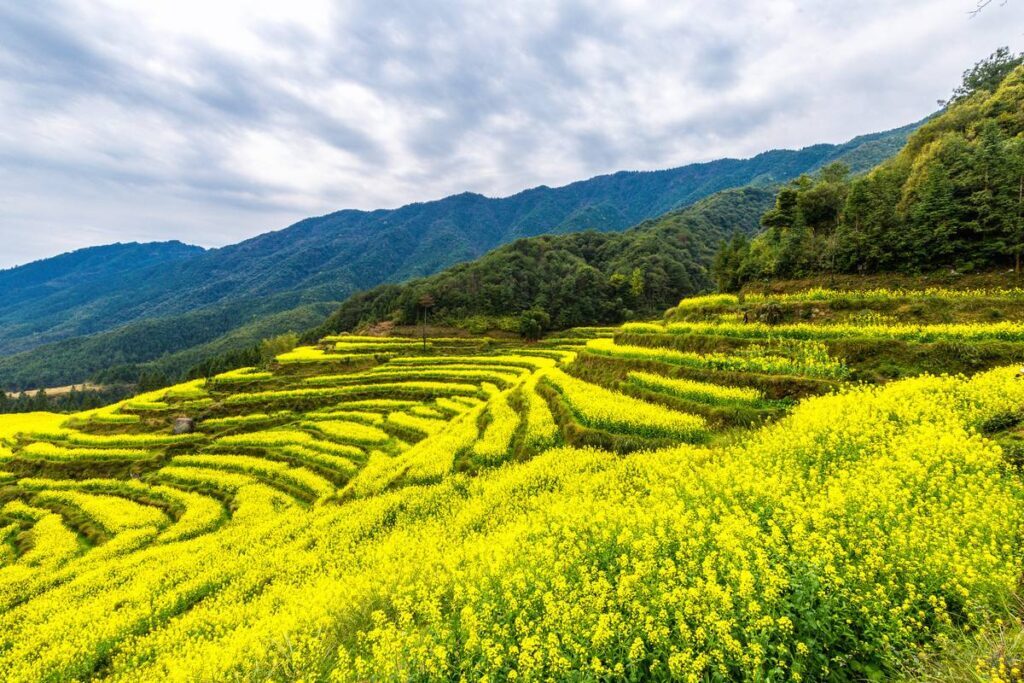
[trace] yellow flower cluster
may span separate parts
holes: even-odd
[[[234,455],[191,455],[172,458],[170,465],[174,466],[211,469],[250,475],[273,486],[280,484],[292,490],[297,490],[313,499],[328,497],[336,490],[331,483],[322,477],[304,468],[298,467],[289,467],[287,464],[257,457]]]
[[[8,441],[20,433],[27,432],[50,432],[56,430],[69,418],[65,415],[43,412],[28,413],[3,415],[0,419],[0,442]]]
[[[546,371],[545,377],[559,392],[582,422],[594,427],[616,431],[623,431],[644,436],[673,438],[692,441],[702,439],[706,434],[706,424],[702,417],[673,410],[660,405],[640,400],[575,378],[556,368]]]
[[[329,335],[322,338],[321,343],[334,343],[338,342],[351,343],[392,344],[402,345],[421,342],[420,338],[397,336],[377,336],[346,334],[339,335]],[[485,345],[493,341],[490,337],[428,337],[428,343],[449,346],[465,345],[470,346],[478,346]]]
[[[293,414],[283,411],[272,415],[264,413],[253,413],[215,418],[205,418],[198,424],[198,428],[209,431],[224,429],[258,426],[279,418],[286,419]]]
[[[510,372],[510,368],[492,368],[488,367],[470,368],[447,367],[435,368],[410,367],[406,366],[391,368],[386,364],[377,369],[364,373],[353,373],[337,375],[322,375],[306,378],[303,383],[316,386],[340,386],[389,381],[444,381],[457,380],[476,383],[489,382],[507,385],[517,381],[520,373]]]
[[[841,361],[831,358],[819,347],[808,348],[805,353],[798,353],[796,358],[774,354],[769,348],[748,349],[743,355],[737,354],[687,352],[663,347],[653,347],[619,344],[609,339],[596,339],[587,343],[586,352],[618,358],[656,361],[700,369],[719,370],[841,379],[848,376],[849,370]]]
[[[390,425],[406,430],[410,430],[418,433],[422,436],[426,436],[434,433],[444,428],[447,423],[446,420],[435,417],[429,417],[401,412],[392,412],[386,417],[385,424]]]
[[[145,449],[68,447],[53,444],[47,441],[35,441],[28,444],[19,450],[16,457],[13,453],[5,454],[0,460],[15,458],[29,460],[39,460],[60,462],[145,459],[153,457],[154,453]]]
[[[173,386],[165,391],[163,395],[164,400],[187,400],[202,399],[207,397],[208,393],[205,387],[205,380],[201,379]]]
[[[88,493],[71,490],[44,490],[33,496],[33,504],[48,508],[52,506],[67,507],[78,510],[110,534],[116,534],[129,529],[151,526],[157,528],[168,526],[169,520],[158,508],[137,503],[125,498],[109,495]]]
[[[425,397],[461,395],[472,395],[478,393],[478,388],[472,384],[452,382],[407,381],[405,382],[387,382],[336,387],[323,387],[238,393],[229,395],[223,402],[228,405],[251,404],[269,404],[294,401],[339,401],[353,397],[376,396],[383,397],[392,396]]]
[[[102,424],[134,424],[142,421],[139,415],[130,414],[110,413],[112,414],[98,414],[88,418],[92,422]]]
[[[29,491],[78,491],[96,493],[140,503],[146,506],[154,506],[165,512],[175,521],[156,537],[165,542],[183,540],[214,529],[223,521],[225,511],[220,503],[206,496],[165,486],[156,486],[133,480],[90,479],[86,480],[54,480],[37,478],[18,480],[18,486]]]
[[[966,379],[928,376],[806,400],[777,422],[710,449],[687,445],[620,456],[594,449],[546,448],[575,433],[566,416],[620,438],[699,441],[709,434],[703,419],[612,390],[618,380],[690,400],[728,407],[758,405],[761,392],[657,375],[654,363],[609,381],[588,365],[588,353],[544,355],[532,348],[500,355],[401,356],[312,388],[306,380],[318,367],[285,363],[267,379],[274,391],[252,391],[245,381],[194,383],[143,400],[212,401],[198,424],[209,434],[172,436],[167,416],[105,423],[126,405],[76,415],[0,418],[0,448],[10,455],[0,513],[0,680],[387,680],[838,680],[852,676],[892,677],[906,659],[939,641],[983,624],[1012,597],[1023,568],[1018,550],[1024,537],[1024,488],[982,431],[1020,415],[1024,386],[1011,367]],[[621,346],[604,336],[588,341],[588,352],[700,367],[790,373],[798,363],[831,366],[818,347],[772,358],[770,346],[722,359],[657,348]],[[154,461],[98,462],[99,455],[138,450]],[[139,473],[142,479],[88,479],[108,471]],[[33,452],[61,453],[53,462],[26,462]],[[281,413],[269,406],[293,399],[304,403]],[[330,342],[397,344],[351,337]]]
[[[513,436],[521,421],[519,413],[510,405],[509,400],[512,390],[507,390],[492,397],[488,404],[488,415],[490,419],[480,438],[472,444],[472,452],[484,463],[495,463],[503,460],[509,451]]]
[[[204,436],[196,434],[125,433],[121,434],[94,434],[75,430],[65,429],[66,430],[25,432],[28,436],[36,440],[96,448],[149,448],[192,443],[205,440]]]
[[[505,366],[515,368],[523,368],[531,371],[547,367],[554,367],[556,360],[539,355],[539,352],[534,352],[530,355],[502,355],[468,356],[449,355],[436,357],[426,356],[398,357],[392,360],[390,364],[394,366],[423,365],[441,367],[454,365],[459,366]]]
[[[763,393],[757,389],[746,387],[734,387],[679,378],[670,378],[652,373],[635,371],[628,374],[628,380],[638,386],[666,393],[685,399],[717,405],[755,404],[763,400]]]
[[[360,423],[361,422],[336,419],[335,420],[321,421],[309,424],[332,441],[344,444],[348,443],[363,446],[370,446],[382,444],[390,438],[389,434],[380,428]]]
[[[329,353],[319,348],[315,347],[302,346],[285,353],[279,355],[275,358],[276,362],[283,365],[294,364],[321,363],[345,363],[363,359],[359,354],[343,354]]]
[[[525,403],[525,416],[526,426],[524,440],[527,447],[535,451],[539,451],[555,444],[559,431],[549,406],[544,398],[537,393],[537,385],[547,371],[542,370],[533,374],[523,383],[522,396]]]
[[[749,293],[744,295],[744,302],[752,304],[761,304],[766,302],[793,303],[821,302],[826,303],[838,300],[854,301],[862,303],[886,303],[925,299],[958,300],[973,300],[982,299],[996,301],[1024,301],[1024,288],[954,289],[931,287],[919,290],[877,288],[861,290],[840,290],[824,288],[809,288],[798,292],[765,294],[761,293]],[[678,310],[708,309],[735,306],[740,303],[738,296],[733,294],[715,294],[682,299],[677,306]]]
[[[937,341],[981,341],[994,340],[1024,342],[1024,323],[1012,322],[914,325],[886,324],[838,324],[820,325],[808,323],[798,323],[769,325],[762,323],[702,322],[678,322],[669,324],[666,329],[668,333],[676,334],[720,336],[748,339],[760,339],[779,338],[813,340],[860,338],[889,339],[927,343]]]
[[[268,380],[273,378],[273,373],[266,371],[260,371],[253,367],[244,367],[215,375],[212,379],[213,383],[229,384],[250,382],[263,381]]]
[[[359,457],[365,454],[362,448],[356,445],[343,443],[336,443],[335,440],[321,439],[308,432],[295,429],[275,429],[271,430],[247,432],[220,437],[214,442],[215,446],[228,449],[240,447],[287,451],[289,447],[297,447],[333,455],[352,457]],[[374,437],[374,442],[386,440],[389,436],[377,430],[368,436]],[[318,427],[325,423],[309,423]]]

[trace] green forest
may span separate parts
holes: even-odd
[[[684,295],[705,291],[713,286],[707,266],[719,241],[735,230],[751,235],[757,228],[759,217],[771,203],[773,195],[768,189],[748,188],[721,192],[692,206],[643,223],[623,233],[584,232],[523,239],[497,249],[477,260],[451,268],[439,274],[398,285],[384,285],[351,297],[323,325],[307,335],[311,338],[383,321],[410,326],[426,317],[437,324],[467,328],[501,326],[531,339],[549,330],[585,325],[608,324],[660,312]]]
[[[1003,48],[965,73],[963,82],[939,114],[914,132],[901,152],[863,176],[852,176],[847,166],[837,162],[792,181],[779,191],[774,206],[761,217],[762,231],[752,239],[741,229],[717,253],[713,267],[718,288],[730,292],[754,280],[801,277],[821,273],[929,272],[946,267],[961,272],[1012,267],[1019,272],[1024,251],[1024,65],[1024,58]]]

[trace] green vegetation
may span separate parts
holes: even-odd
[[[314,334],[281,333],[276,323],[195,317],[245,344],[216,342],[185,384],[158,386],[197,358],[189,325],[129,357],[115,347],[89,367],[120,358],[111,378],[143,370],[152,390],[111,405],[60,416],[46,411],[0,416],[0,680],[268,680],[364,681],[541,680],[729,681],[1024,680],[1024,479],[1024,284],[1017,274],[910,274],[952,263],[961,271],[1013,264],[1024,250],[1024,65],[1003,50],[968,71],[946,109],[916,132],[896,157],[858,178],[826,148],[770,157],[817,169],[774,194],[762,187],[727,190],[624,231],[531,236],[434,275],[371,290],[347,300]],[[617,227],[625,219],[606,204],[554,206],[462,196],[448,199],[484,232],[503,221],[482,215],[480,201],[511,202],[538,215],[510,222],[526,233],[561,215],[565,231],[598,214]],[[703,186],[666,189],[659,174],[594,179],[637,195],[621,206],[698,194],[734,175],[716,175]],[[442,230],[387,272],[408,273],[468,245]],[[88,337],[76,353],[100,352],[111,336],[172,330],[171,316]],[[367,215],[351,212],[295,226],[313,244],[323,244],[325,225],[369,226]],[[404,227],[450,215],[436,203],[380,213]],[[864,161],[900,137],[882,135],[843,151],[847,162]],[[295,281],[307,262],[286,248],[278,255]],[[736,231],[713,265],[722,291],[709,295],[714,245]],[[27,270],[44,291],[54,275],[45,263]],[[196,255],[172,248],[148,256],[190,263]],[[87,280],[91,256],[61,261]],[[0,394],[0,405],[45,406]],[[376,261],[355,259],[347,278]],[[751,173],[751,162],[734,162],[738,177]]]
[[[72,387],[65,392],[56,393],[39,390],[32,393],[22,392],[16,395],[8,395],[5,391],[0,391],[0,414],[11,413],[23,413],[39,411],[66,412],[76,412],[114,403],[134,393],[133,387],[129,385],[113,385],[101,387]]]
[[[748,188],[724,192],[621,233],[586,232],[521,240],[498,249],[473,262],[457,266],[435,276],[398,285],[387,285],[356,295],[344,303],[310,338],[386,321],[399,325],[414,325],[422,318],[424,296],[432,302],[428,315],[435,323],[471,329],[477,321],[517,315],[520,320],[517,331],[527,338],[535,338],[548,329],[563,329],[575,326],[614,323],[639,315],[659,313],[678,299],[679,294],[702,292],[712,285],[705,270],[719,240],[736,230],[752,233],[771,196],[767,190]]]
[[[900,153],[861,177],[850,178],[849,168],[838,163],[824,167],[818,174],[801,176],[779,192],[774,207],[762,216],[763,232],[751,240],[740,230],[715,257],[714,270],[719,290],[734,291],[747,283],[766,278],[802,277],[818,273],[927,272],[944,267],[960,271],[1009,266],[1020,272],[1024,243],[1024,102],[1024,58],[1001,52],[970,71],[948,107],[913,133]]]
[[[335,212],[217,250],[204,251],[178,243],[159,245],[116,245],[77,252],[0,272],[0,387],[15,390],[79,383],[91,378],[101,384],[134,383],[146,390],[189,376],[206,376],[258,362],[260,339],[316,327],[349,296],[375,286],[430,275],[521,238],[591,230],[617,232],[690,205],[723,190],[745,186],[768,187],[841,159],[857,170],[867,170],[900,147],[916,125],[860,137],[840,145],[816,145],[795,151],[774,150],[746,160],[728,159],[654,172],[621,172],[557,188],[539,187],[497,200],[468,193],[391,210]],[[650,239],[611,243],[590,235],[575,245],[562,246],[554,258],[572,271],[588,263],[602,272],[581,271],[582,283],[600,285],[593,302],[560,321],[516,304],[509,311],[471,302],[460,323],[480,333],[493,328],[534,338],[544,329],[598,321],[619,321],[628,310],[655,310],[666,300],[707,285],[704,272],[718,239],[738,229],[752,230],[757,222],[742,216],[711,239],[697,234],[693,245],[682,243],[689,230]],[[346,307],[359,318],[385,318],[394,308],[384,300],[378,310],[365,310],[357,298]],[[652,272],[641,296],[631,280],[637,267]],[[478,294],[494,303],[510,301],[507,290]],[[522,295],[547,284],[516,282],[513,294]],[[659,266],[656,248],[667,246],[673,255]],[[530,275],[553,276],[567,273],[541,268]],[[592,263],[590,251],[603,249],[602,264]],[[606,279],[617,272],[627,281],[605,284]],[[615,249],[639,251],[616,259]],[[539,309],[551,311],[551,305],[538,298]],[[347,314],[336,329],[349,329]],[[699,233],[704,227],[698,222],[688,227]],[[494,313],[475,314],[481,307]]]

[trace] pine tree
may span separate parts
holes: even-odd
[[[1014,268],[1017,273],[1021,272],[1022,253],[1024,253],[1024,137],[1019,136],[1006,142],[1007,167],[1009,172],[1010,188],[1011,195],[1016,188],[1016,200],[1008,240],[1010,251],[1014,257]]]
[[[917,199],[910,210],[907,230],[901,231],[901,255],[908,259],[908,263],[917,264],[907,269],[918,271],[946,264],[956,254],[956,243],[955,239],[957,220],[952,184],[945,166],[940,163],[933,163],[925,172],[925,179],[917,192]]]

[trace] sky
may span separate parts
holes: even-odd
[[[997,1],[971,19],[975,0],[739,0],[724,2],[669,0],[476,1],[160,0],[0,0],[0,269],[98,243],[176,239],[208,247],[227,244],[340,208],[389,208],[466,191],[501,197],[540,184],[555,186],[617,170],[660,169],[723,157],[747,157],[766,150],[838,141],[922,119],[957,85],[963,70],[1001,45],[1024,50],[1024,0]]]

